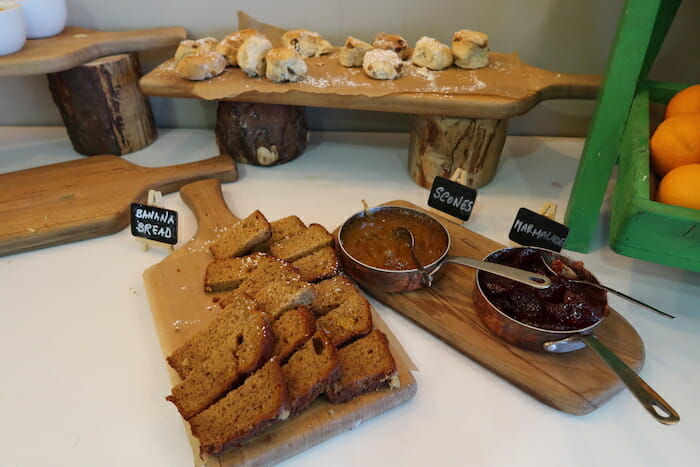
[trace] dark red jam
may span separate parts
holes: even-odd
[[[562,331],[580,330],[595,324],[607,315],[607,305],[606,292],[589,286],[573,283],[548,271],[542,260],[541,251],[533,248],[515,248],[494,253],[488,260],[494,262],[545,275],[551,279],[552,286],[545,289],[537,289],[490,273],[480,272],[480,282],[481,288],[488,300],[508,316],[522,323],[535,327],[549,330]],[[570,265],[581,279],[595,281],[590,272],[586,270],[580,261]],[[554,265],[555,270],[563,265]]]

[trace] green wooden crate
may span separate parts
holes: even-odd
[[[613,193],[609,243],[614,251],[627,256],[700,272],[700,210],[661,204],[650,199],[650,187],[651,179],[649,159],[650,119],[650,102],[666,104],[673,95],[688,85],[647,81],[639,85],[631,106],[620,145],[618,177]]]

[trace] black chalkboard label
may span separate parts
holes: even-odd
[[[428,205],[434,208],[465,221],[470,217],[475,201],[477,194],[476,190],[443,177],[435,177],[435,178],[429,194]]]
[[[137,203],[131,203],[131,232],[133,236],[144,238],[155,241],[173,245],[177,243],[178,217],[176,211]]]
[[[530,210],[524,208],[520,208],[517,214],[509,235],[509,239],[524,246],[533,246],[545,248],[559,252],[563,247],[564,243],[569,231],[568,227]]]

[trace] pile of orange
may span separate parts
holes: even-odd
[[[654,132],[650,140],[651,169],[660,179],[656,192],[656,201],[663,203],[696,209],[700,209],[700,84],[683,89],[668,102],[664,119]]]

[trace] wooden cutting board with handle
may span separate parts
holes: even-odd
[[[146,202],[149,188],[169,193],[190,182],[205,178],[213,178],[227,182],[237,180],[237,165],[230,156],[219,156],[195,162],[164,167],[150,168],[136,165],[116,156],[101,155],[8,173],[0,175],[0,256],[12,254],[109,234],[119,231],[129,224],[130,204],[134,202]]]
[[[204,294],[203,283],[206,266],[212,258],[208,250],[209,245],[219,232],[237,219],[224,201],[218,180],[203,180],[181,187],[180,194],[197,218],[198,228],[193,238],[162,261],[146,270],[143,275],[151,310],[164,357],[209,323],[218,309],[214,301],[216,295]],[[339,433],[355,427],[363,421],[380,414],[410,399],[415,393],[417,386],[411,372],[413,368],[403,349],[378,315],[374,313],[375,326],[387,334],[398,367],[401,384],[399,388],[382,390],[361,396],[345,404],[331,404],[321,397],[296,418],[276,423],[244,446],[230,450],[219,456],[205,459],[204,464],[214,466],[271,465],[282,461]],[[198,442],[190,436],[194,455],[198,466]],[[177,374],[168,367],[173,385],[179,381]],[[189,434],[189,428],[185,423],[185,428]]]
[[[472,297],[476,270],[448,263],[443,274],[430,288],[406,293],[392,294],[369,290],[365,292],[410,319],[467,356],[544,403],[568,413],[579,415],[591,412],[606,402],[625,386],[589,348],[566,354],[549,354],[524,350],[504,342],[483,325],[474,308]],[[596,330],[597,337],[635,371],[639,371],[644,363],[645,349],[640,337],[633,327],[617,312],[610,310],[610,314]],[[491,252],[505,246],[451,222],[440,220],[449,232],[452,240],[450,254],[481,259]],[[406,206],[428,212],[408,202],[394,201],[384,204]]]
[[[23,48],[16,53],[0,57],[0,76],[15,76],[52,73],[69,69],[103,56],[126,52],[133,52],[171,46],[175,48],[186,36],[186,29],[182,27],[170,27],[141,30],[115,31],[100,31],[68,25],[60,34],[48,38],[28,40]]]

